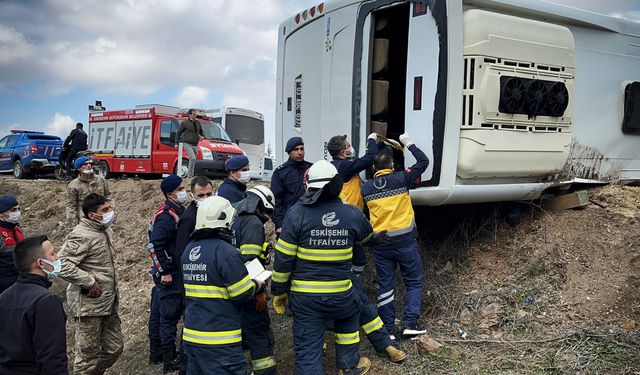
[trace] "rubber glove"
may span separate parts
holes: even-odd
[[[286,294],[277,295],[273,297],[273,305],[275,312],[279,314],[283,314],[285,313],[285,309],[289,302],[288,299],[289,299],[288,294],[284,293]]]

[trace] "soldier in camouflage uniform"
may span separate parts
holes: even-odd
[[[70,283],[67,290],[68,315],[76,321],[74,375],[95,374],[102,374],[117,361],[123,349],[123,338],[118,310],[118,292],[116,274],[116,251],[113,244],[114,238],[110,226],[115,220],[116,216],[109,201],[102,195],[92,192],[83,200],[82,209],[84,216],[70,234],[59,255],[62,262],[60,278]]]
[[[67,193],[66,216],[70,230],[79,223],[80,218],[84,217],[82,210],[82,203],[84,198],[91,193],[97,193],[109,199],[111,194],[106,181],[102,176],[98,176],[93,173],[92,160],[86,156],[82,156],[75,160],[75,166],[79,172],[78,177],[70,182],[67,188]]]

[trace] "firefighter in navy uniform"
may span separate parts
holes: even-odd
[[[414,213],[409,193],[409,189],[414,187],[427,167],[429,162],[426,156],[411,140],[407,133],[399,136],[400,141],[414,156],[416,163],[405,171],[394,172],[393,155],[388,148],[381,150],[376,156],[374,164],[376,171],[373,179],[366,182],[362,188],[362,193],[369,210],[372,226],[377,232],[386,231],[390,240],[387,244],[374,246],[374,257],[379,285],[378,312],[390,334],[395,336],[395,291],[396,267],[400,267],[401,275],[407,291],[404,309],[402,336],[411,337],[427,332],[419,323],[423,277],[423,273],[417,237]]]
[[[346,135],[340,135],[332,137],[327,144],[327,150],[334,159],[330,162],[335,166],[343,181],[343,188],[340,195],[344,202],[356,206],[362,211],[364,208],[364,202],[361,193],[361,188],[362,182],[359,173],[373,166],[375,155],[378,153],[377,134],[372,132],[367,139],[367,150],[365,155],[360,158],[355,158],[355,151],[348,141]]]
[[[191,236],[191,241],[183,253],[181,260],[186,300],[183,335],[184,351],[188,359],[187,373],[191,375],[210,374],[246,375],[246,365],[242,348],[241,311],[236,303],[250,298],[264,290],[264,282],[251,280],[244,265],[241,255],[231,243],[233,239],[233,233],[230,228],[235,216],[235,210],[227,200],[221,197],[214,196],[204,200],[198,207],[195,232]]]
[[[342,186],[342,181],[335,167],[329,161],[319,160],[308,170],[305,180],[308,192],[287,213],[276,248],[272,280],[273,306],[277,313],[283,314],[290,297],[293,320],[293,339],[296,356],[296,374],[323,374],[322,358],[325,321],[333,321],[336,344],[336,366],[341,374],[366,374],[371,364],[367,358],[359,358],[359,325],[358,321],[361,305],[352,288],[351,273],[353,253],[363,251],[357,244],[369,239],[373,235],[371,226],[362,213],[356,207],[342,203],[339,197]]]
[[[183,205],[189,200],[183,181],[179,176],[172,174],[165,178],[161,183],[161,190],[165,197],[165,202],[156,212],[150,221],[148,250],[152,260],[151,274],[155,285],[152,290],[149,324],[150,362],[155,363],[162,361],[164,373],[179,370],[179,360],[175,346],[177,326],[183,311],[182,282],[176,251],[177,225],[180,216],[184,210]]]
[[[275,199],[272,192],[266,186],[258,185],[247,191],[244,199],[234,205],[238,215],[232,226],[235,236],[235,245],[240,251],[243,259],[246,263],[258,258],[264,266],[268,255],[268,245],[265,234],[264,225],[273,216]],[[256,294],[256,298],[240,304],[242,316],[243,341],[249,349],[251,354],[253,373],[257,375],[276,374],[276,364],[273,354],[274,337],[267,308],[266,293]]]

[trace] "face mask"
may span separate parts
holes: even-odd
[[[58,277],[61,271],[61,259],[57,259],[56,261],[52,262],[49,261],[45,259],[41,259],[44,263],[53,267],[53,271],[50,271],[46,269],[43,269],[49,279],[54,279]]]
[[[176,193],[176,201],[181,204],[183,204],[187,202],[188,200],[188,196],[187,192],[183,190]]]
[[[93,170],[91,169],[86,170],[85,168],[85,170],[81,170],[81,173],[85,175],[86,176],[93,174]]]
[[[102,225],[106,228],[113,224],[113,223],[115,220],[115,211],[111,211],[104,214],[102,220],[100,221]]]
[[[11,211],[13,212],[9,212],[8,216],[6,219],[6,221],[13,224],[17,224],[20,222],[21,216],[21,212],[19,211]]]
[[[353,147],[354,146],[350,146],[345,152],[345,157],[347,158],[351,158],[355,155],[355,151]]]
[[[246,185],[249,181],[250,182],[251,177],[250,176],[250,171],[241,171],[240,173],[240,177],[238,178],[239,182]]]

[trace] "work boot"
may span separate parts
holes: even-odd
[[[171,373],[180,370],[180,359],[172,349],[171,351],[167,351],[162,353],[163,368],[163,374]]]
[[[370,370],[371,364],[370,360],[368,358],[364,357],[360,357],[360,359],[356,367],[352,369],[341,369],[338,371],[338,375],[362,375],[366,374]]]
[[[155,365],[159,364],[163,362],[163,356],[160,342],[150,342],[149,355],[149,364],[154,365]]]
[[[390,345],[386,347],[385,352],[386,355],[389,360],[394,363],[398,363],[404,360],[407,356],[407,354],[403,351],[396,348],[392,345]]]

